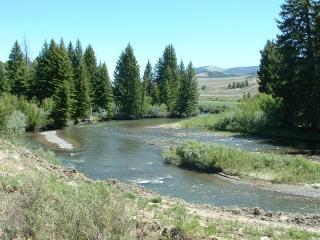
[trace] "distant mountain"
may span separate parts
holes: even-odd
[[[240,76],[243,75],[253,75],[257,74],[258,69],[259,71],[259,66],[249,66],[247,67],[240,67],[230,68],[223,71],[223,73],[227,74]]]
[[[259,66],[238,67],[230,68],[226,69],[215,66],[205,66],[203,67],[195,68],[197,78],[217,78],[230,77],[248,75],[256,75],[259,68]]]
[[[205,72],[222,72],[226,69],[222,68],[216,66],[210,65],[212,66],[207,66],[196,68],[196,74],[197,74]]]

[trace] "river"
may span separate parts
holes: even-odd
[[[320,213],[320,201],[311,199],[282,194],[260,189],[246,184],[229,182],[211,174],[198,173],[186,170],[165,163],[160,155],[166,146],[189,139],[200,140],[206,142],[217,143],[254,152],[272,152],[287,153],[316,150],[319,146],[306,143],[285,142],[276,140],[252,137],[231,136],[197,130],[161,128],[157,127],[162,124],[175,122],[175,119],[147,119],[149,120],[126,121],[111,121],[94,125],[74,126],[58,131],[58,135],[70,142],[77,148],[73,151],[56,151],[65,166],[74,168],[93,179],[100,179],[113,178],[125,182],[137,183],[162,195],[182,198],[188,202],[210,204],[229,207],[260,207],[266,210],[277,211]],[[34,145],[41,145],[51,148],[39,134],[28,134],[25,140]]]

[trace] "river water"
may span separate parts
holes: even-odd
[[[239,148],[254,152],[276,152],[285,153],[317,150],[319,146],[303,143],[286,142],[274,140],[252,137],[229,136],[197,130],[161,128],[157,127],[162,124],[176,122],[172,119],[151,119],[147,120],[127,121],[112,121],[94,125],[74,126],[58,131],[59,136],[74,144],[78,148],[73,152],[56,151],[65,166],[72,167],[94,179],[100,179],[113,178],[125,182],[137,183],[160,194],[181,198],[189,202],[212,204],[217,206],[260,207],[266,210],[277,211],[320,213],[320,201],[267,191],[245,184],[232,183],[224,180],[212,174],[197,173],[166,164],[161,157],[162,150],[170,144],[190,139],[200,140],[206,142],[223,144],[235,148]],[[48,146],[39,135],[27,135],[27,141],[33,144]]]

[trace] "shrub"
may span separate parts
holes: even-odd
[[[212,130],[228,131],[241,132],[255,132],[263,129],[270,128],[274,128],[279,126],[279,111],[281,104],[281,100],[272,98],[272,96],[265,94],[261,94],[250,100],[248,100],[241,103],[238,109],[221,114],[219,118],[214,122],[207,127]]]
[[[146,111],[143,116],[144,117],[151,118],[151,117],[155,118],[159,118],[168,117],[169,113],[167,109],[167,108],[166,104],[162,104],[160,105],[149,105],[146,110]]]
[[[175,149],[171,149],[164,154],[164,158],[168,162],[184,167],[192,168],[208,172],[221,171],[228,174],[239,175],[244,177],[267,180],[275,182],[298,183],[317,183],[320,178],[320,164],[308,160],[301,157],[297,157],[273,154],[251,153],[237,149],[233,149],[217,145],[215,145],[193,141],[188,141],[178,145]]]
[[[33,175],[23,176],[16,186],[16,190],[0,199],[1,204],[0,209],[6,217],[0,220],[0,225],[2,229],[1,236],[5,239],[96,239],[129,239],[133,225],[124,203],[118,195],[110,190],[107,185],[101,182],[90,183],[78,182],[67,182],[53,176],[35,173]],[[6,187],[11,183],[5,183]]]
[[[0,130],[7,130],[11,131],[12,130],[17,128],[15,127],[20,127],[19,131],[25,130],[21,128],[23,126],[28,129],[37,130],[51,124],[53,120],[49,116],[52,109],[52,100],[46,98],[40,107],[36,102],[30,102],[23,98],[19,98],[15,96],[8,94],[3,94],[0,98]],[[15,117],[21,117],[15,120],[12,115],[16,110]],[[25,120],[21,113],[23,113],[26,119],[25,125],[21,120]],[[20,126],[16,125],[20,123]],[[9,129],[6,128],[9,127]]]
[[[27,125],[27,119],[25,115],[25,114],[18,110],[14,110],[11,114],[6,117],[4,127],[5,125],[5,130],[9,132],[20,132],[24,131]]]

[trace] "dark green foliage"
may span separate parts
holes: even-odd
[[[73,79],[72,78],[73,74],[72,73],[72,69],[71,62],[69,58],[68,54],[63,44],[61,44],[58,50],[56,57],[56,63],[54,63],[58,66],[55,71],[54,80],[55,84],[55,88],[53,96],[53,102],[54,100],[52,115],[54,119],[56,126],[61,127],[66,126],[69,120],[71,120],[72,106],[74,105],[74,101],[72,98],[71,87]]]
[[[165,103],[170,111],[174,110],[176,103],[178,95],[179,83],[179,71],[176,54],[175,50],[172,45],[168,45],[165,49],[162,56],[159,60],[155,68],[155,79],[158,85],[160,94],[160,103]]]
[[[152,86],[153,77],[152,72],[152,66],[149,60],[148,59],[147,65],[146,65],[143,77],[143,84],[145,87],[146,94],[147,96],[151,96]]]
[[[7,82],[5,78],[5,70],[4,65],[1,61],[0,63],[0,94],[7,91],[7,85],[6,87]]]
[[[315,0],[286,0],[282,6],[278,26],[281,32],[277,37],[275,42],[268,42],[261,54],[261,68],[259,72],[260,83],[260,91],[270,93],[275,96],[281,98],[283,102],[282,108],[283,116],[282,122],[284,126],[291,127],[304,127],[320,130],[320,120],[319,61],[319,31],[320,2]]]
[[[114,74],[114,92],[115,102],[117,105],[120,114],[126,117],[134,118],[139,117],[141,108],[140,106],[141,102],[141,87],[139,67],[132,48],[130,44],[129,44],[119,57]]]
[[[145,68],[141,89],[141,103],[140,114],[143,115],[146,111],[148,107],[148,106],[152,100],[151,98],[152,86],[152,66],[149,60]]]
[[[237,82],[233,82],[232,87],[230,83],[228,84],[228,88],[233,89],[240,88],[244,88],[249,86],[248,80],[244,80],[246,81]]]
[[[199,96],[198,91],[197,82],[195,76],[195,72],[192,63],[190,62],[186,70],[184,71],[181,67],[180,74],[181,80],[179,89],[179,93],[177,103],[176,109],[179,114],[179,115],[187,117],[191,116],[196,110]]]
[[[157,83],[153,82],[155,83],[152,83],[151,90],[151,101],[152,105],[156,105],[160,103],[160,91],[158,86]]]
[[[54,73],[55,71],[53,63],[55,62],[54,56],[56,51],[57,51],[57,46],[56,44],[52,39],[49,46],[46,42],[45,42],[39,56],[36,59],[35,72],[35,76],[34,87],[33,85],[35,95],[37,99],[42,100],[44,99],[52,96],[54,92],[54,83],[51,77]]]
[[[10,92],[19,96],[28,96],[29,87],[30,83],[30,74],[28,70],[27,60],[24,55],[18,42],[16,40],[12,49],[10,53],[9,58],[6,69],[6,73]]]
[[[107,118],[111,118],[113,116],[114,112],[114,104],[112,88],[106,64],[105,63],[98,65],[96,72],[95,80],[93,86],[95,94],[97,97],[93,98],[93,102],[94,108],[97,111],[101,111],[105,110],[106,112]]]
[[[97,66],[97,61],[95,55],[95,53],[91,45],[89,45],[86,49],[84,53],[84,59],[87,70],[90,87],[91,99],[98,98],[100,96],[95,93],[98,91],[94,86],[98,85],[95,82],[96,78]]]
[[[72,101],[70,95],[70,88],[67,81],[65,80],[61,80],[55,91],[55,94],[53,95],[54,105],[52,113],[52,116],[55,122],[55,126],[59,127],[63,127],[67,125],[68,121],[71,119],[71,115]]]
[[[262,51],[261,52],[260,68],[258,72],[259,81],[258,79],[259,87],[259,91],[262,92],[269,94],[274,94],[274,95],[280,91],[281,84],[280,75],[279,77],[281,66],[281,56],[277,47],[276,43],[271,41],[268,41],[266,45]]]
[[[75,89],[77,105],[76,103],[75,115],[75,118],[84,119],[89,117],[91,113],[91,108],[90,87],[89,80],[87,70],[84,59],[81,44],[79,40],[77,40],[76,45],[73,56],[73,63],[72,61],[73,69],[73,74]]]

